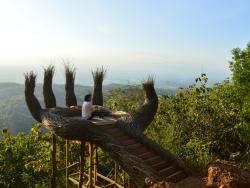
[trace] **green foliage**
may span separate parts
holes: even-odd
[[[31,130],[30,134],[26,135],[20,133],[16,136],[11,136],[7,131],[3,132],[4,138],[0,143],[0,187],[49,187],[50,180],[51,166],[50,159],[51,161],[51,142],[50,144],[51,135],[47,133],[43,135],[40,130],[40,125],[36,124]],[[58,151],[57,154],[58,162],[62,156],[60,151]],[[60,148],[61,142],[58,138],[58,149]],[[58,163],[59,167],[65,165]],[[62,181],[59,177],[58,182]]]
[[[98,151],[98,163],[99,161],[98,170],[99,172],[104,175],[108,175],[114,166],[114,165],[108,153],[105,152],[99,148]]]
[[[233,49],[232,52],[233,58],[232,56],[232,61],[228,62],[230,63],[230,68],[232,72],[232,78],[234,82],[235,86],[239,87],[242,91],[249,92],[250,90],[250,43],[248,43],[247,48],[242,50],[238,48]]]
[[[232,72],[232,77],[235,88],[237,88],[238,92],[238,96],[239,94],[241,98],[241,111],[242,115],[246,120],[250,121],[250,44],[249,42],[246,48],[242,50],[238,48],[233,49],[232,52],[233,58],[232,56],[232,61],[228,62],[230,63],[230,68]]]
[[[239,130],[241,126],[242,122],[240,115],[239,103],[233,103],[237,97],[236,93],[233,92],[232,87],[227,81],[212,88],[208,88],[206,85],[206,77],[202,77],[196,85],[191,86],[187,89],[179,91],[176,95],[171,98],[168,103],[168,109],[170,126],[173,126],[174,142],[176,143],[173,149],[174,149],[177,154],[183,158],[199,166],[205,166],[213,158],[230,159],[231,154],[238,152],[242,152],[242,156],[244,154],[247,143],[240,139],[241,135]],[[230,97],[227,93],[231,93]]]
[[[243,163],[249,164],[249,123],[242,117],[243,111],[241,110],[242,102],[242,97],[238,92],[237,88],[227,80],[222,83],[218,84],[213,87],[208,87],[207,83],[208,79],[204,72],[201,76],[195,79],[196,83],[186,88],[178,90],[176,94],[171,96],[159,96],[159,105],[157,113],[154,120],[145,132],[146,134],[166,149],[176,154],[180,157],[197,167],[204,167],[215,158],[234,160]],[[142,90],[138,87],[132,87],[132,89],[117,89],[110,93],[108,103],[110,108],[114,110],[136,111],[142,103],[143,97]]]
[[[111,110],[116,110],[130,112],[134,112],[142,105],[144,100],[143,97],[143,93],[142,88],[141,90],[139,86],[130,86],[127,88],[116,88],[110,91],[108,95],[108,99],[106,103],[106,106]]]
[[[36,124],[31,128],[30,133],[26,135],[20,132],[17,136],[12,136],[7,129],[2,129],[3,138],[0,142],[0,187],[19,187],[17,188],[35,187],[39,188],[50,187],[51,171],[52,166],[51,163],[51,149],[52,151],[51,137],[51,133],[42,133],[40,129],[42,125]],[[57,136],[57,174],[56,182],[58,187],[65,187],[65,141]],[[108,153],[104,152],[100,149],[98,149],[98,171],[102,174],[110,177],[114,174],[112,170],[114,166],[114,162],[110,158]],[[79,161],[80,151],[80,141],[70,141],[69,157],[69,161],[71,164]],[[86,144],[85,152],[86,150],[84,169],[87,170],[89,166],[89,158],[88,153],[89,149]],[[69,169],[70,174],[79,171],[79,164],[74,167]]]

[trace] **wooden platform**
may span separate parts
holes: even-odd
[[[115,124],[117,120],[118,119],[113,118],[115,117],[108,116],[106,116],[103,118],[94,117],[93,119],[89,120],[91,122],[97,125],[108,125]],[[69,118],[74,119],[80,120],[83,118],[80,116],[73,116],[75,117],[71,117]]]
[[[98,125],[104,125],[111,124],[115,124],[117,120],[115,118],[108,116],[107,116],[103,118],[96,118],[96,117],[91,120],[90,121],[95,124]]]
[[[132,137],[127,133],[121,129],[117,126],[116,125],[117,119],[113,118],[115,117],[105,116],[107,117],[101,118],[96,117],[90,120],[90,122],[94,123],[96,125],[101,126],[103,127],[105,132],[114,138],[114,139],[119,141],[120,145],[126,149],[130,154],[135,156],[140,159],[141,159],[141,163],[144,163],[154,169],[162,179],[166,181],[175,183],[179,182],[188,177],[188,174],[175,162],[171,156],[168,158],[161,156],[161,154],[154,151],[154,149],[149,147],[142,143],[134,137]],[[80,117],[72,117],[75,118],[82,118]]]

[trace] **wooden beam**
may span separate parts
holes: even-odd
[[[89,188],[92,188],[93,187],[93,183],[92,174],[93,176],[92,171],[92,167],[93,163],[92,165],[93,155],[93,144],[90,143],[89,146]]]
[[[80,162],[75,162],[75,163],[68,165],[68,169],[73,167],[77,165],[79,165]]]
[[[69,177],[69,182],[70,180],[73,184],[78,186],[79,184],[79,182],[73,178],[71,177]],[[83,185],[82,187],[84,188],[88,188],[87,187]]]
[[[69,177],[72,177],[79,176],[79,171],[71,174],[69,174]]]
[[[79,180],[79,184],[78,188],[82,188],[83,182],[84,165],[85,149],[85,141],[81,141],[80,152],[80,167]]]
[[[95,145],[93,149],[94,149],[94,169],[93,169],[94,171],[93,175],[94,173],[94,183],[93,181],[94,185],[96,185],[97,177],[97,148]]]
[[[110,187],[113,185],[116,185],[114,183],[110,183],[110,184],[103,186],[103,188]]]
[[[69,162],[68,157],[69,144],[69,140],[67,138],[66,140],[66,164],[65,162],[66,168],[66,173],[65,171],[66,175],[65,173],[66,179],[66,183],[65,181],[66,185],[66,188],[70,187],[69,186],[68,182],[69,180],[69,170],[68,172],[69,166],[68,167]]]
[[[100,177],[100,178],[105,180],[109,182],[110,183],[114,184],[115,185],[119,188],[124,188],[124,187],[117,183],[113,180],[111,180],[111,179],[104,176],[98,173],[97,172],[97,176]]]
[[[117,165],[115,161],[115,181],[114,179],[115,183],[117,183]]]
[[[125,188],[126,180],[126,175],[124,169],[122,173],[123,175],[123,185]]]

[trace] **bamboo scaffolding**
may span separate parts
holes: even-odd
[[[65,162],[66,169],[65,174],[66,172],[65,176],[66,174],[66,183],[65,181],[66,185],[66,188],[70,187],[69,186],[68,184],[69,176],[69,171],[68,171],[70,167],[70,166],[67,165],[69,164],[68,157],[69,144],[69,140],[66,140],[66,164]]]
[[[81,141],[80,156],[80,164],[79,162],[80,166],[79,180],[79,184],[78,188],[81,188],[83,184],[83,180],[84,166],[85,149],[85,142],[83,141]]]

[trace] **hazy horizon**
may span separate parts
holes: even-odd
[[[154,75],[156,79],[156,85],[163,87],[169,82],[184,83],[190,83],[203,72],[207,74],[211,83],[219,82],[230,77],[228,62],[231,58],[231,50],[237,47],[244,48],[250,39],[250,3],[245,1],[217,1],[213,0],[205,1],[191,0],[163,1],[143,1],[135,0],[121,1],[109,0],[104,2],[99,0],[91,1],[81,1],[77,0],[73,3],[65,0],[58,0],[52,1],[46,0],[42,1],[22,0],[2,0],[0,4],[0,82],[23,82],[23,73],[32,70],[38,73],[38,82],[42,81],[42,67],[53,63],[56,67],[55,83],[64,83],[64,77],[62,59],[70,62],[77,67],[76,84],[91,85],[91,79],[90,70],[98,66],[103,66],[109,69],[105,83],[138,83],[149,75]]]
[[[107,67],[107,73],[104,82],[105,85],[112,84],[126,84],[130,85],[139,84],[144,80],[150,75],[152,75],[155,77],[156,87],[165,88],[169,87],[186,86],[194,82],[195,78],[199,76],[203,71],[193,71],[193,70],[188,73],[181,75],[183,73],[183,69],[176,73],[170,71],[172,70],[158,70],[158,74],[154,74],[154,72],[149,70],[144,72],[145,69],[138,71],[139,70],[134,70],[130,67],[125,70],[119,70]],[[43,69],[44,65],[36,66],[22,66],[18,67],[10,66],[0,67],[0,72],[1,78],[0,82],[5,82],[24,83],[24,73],[31,71],[34,71],[37,75],[37,82],[42,84],[43,78]],[[75,66],[77,68],[76,73],[76,79],[75,83],[82,85],[93,85],[92,79],[91,70],[97,66],[90,67],[87,69],[82,69]],[[64,84],[65,80],[63,63],[55,65],[56,69],[53,83],[57,84]],[[230,76],[230,74],[228,71],[228,75],[221,75],[215,70],[211,70],[213,73],[205,72],[209,79],[209,84],[217,83],[222,81]],[[213,77],[214,74],[217,77]]]

